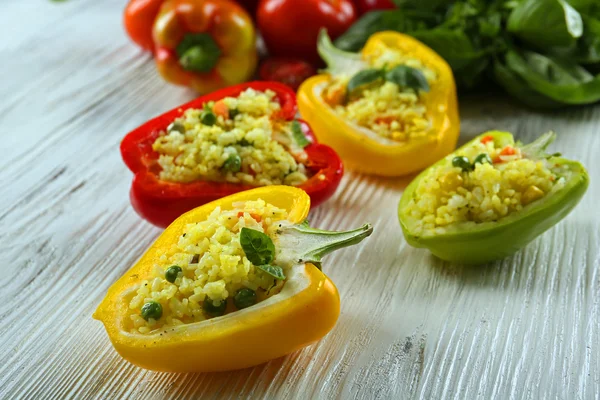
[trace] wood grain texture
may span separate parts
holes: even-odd
[[[600,212],[598,206],[600,163],[599,105],[542,115],[522,109],[503,97],[484,96],[462,102],[462,142],[489,128],[510,130],[526,141],[551,128],[560,133],[554,148],[583,161],[592,176],[590,190],[572,214],[511,259],[476,268],[449,265],[405,244],[396,217],[396,204],[408,180],[379,179],[348,172],[334,198],[312,213],[312,221],[319,227],[345,230],[368,220],[376,226],[374,235],[357,247],[331,255],[323,266],[341,291],[342,311],[337,327],[322,341],[294,354],[251,369],[219,374],[164,374],[145,371],[123,361],[112,348],[101,324],[90,316],[109,286],[134,262],[159,234],[159,230],[139,219],[127,202],[131,175],[119,159],[118,144],[124,134],[144,121],[193,97],[191,92],[165,84],[157,77],[151,58],[128,43],[120,25],[124,0],[50,2],[29,0],[0,1],[0,78],[0,304],[0,399],[128,398],[137,399],[213,398],[490,399],[600,399]]]

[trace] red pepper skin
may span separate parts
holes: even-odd
[[[293,120],[297,112],[295,93],[288,86],[275,82],[250,82],[229,87],[198,98],[165,113],[149,121],[127,134],[121,143],[120,149],[123,160],[134,175],[130,193],[130,199],[133,207],[140,216],[156,226],[165,227],[182,214],[201,205],[228,195],[253,188],[253,186],[224,182],[196,181],[188,183],[180,183],[163,181],[158,178],[158,169],[155,161],[159,155],[152,149],[152,145],[161,132],[176,118],[182,115],[185,110],[191,108],[201,108],[204,103],[238,95],[249,87],[263,92],[268,89],[274,91],[281,107],[278,117],[289,121]],[[315,207],[333,195],[339,184],[343,173],[342,161],[334,150],[327,146],[318,143],[308,124],[300,120],[303,131],[311,143],[305,149],[308,159],[305,165],[314,173],[311,178],[298,187],[306,191],[311,198],[311,205]]]
[[[143,49],[147,51],[154,52],[154,43],[152,33],[154,21],[164,0],[130,0],[125,9],[124,13],[123,22],[127,33],[131,40]]]

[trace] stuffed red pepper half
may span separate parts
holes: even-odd
[[[335,192],[343,173],[342,161],[333,149],[317,142],[308,124],[295,118],[297,110],[295,93],[285,85],[274,82],[251,82],[226,88],[198,98],[151,120],[129,133],[123,140],[120,148],[124,162],[135,175],[131,186],[130,197],[133,207],[140,216],[159,227],[165,227],[182,214],[203,204],[234,193],[260,186],[285,184],[303,189],[309,194],[313,206],[320,204]]]

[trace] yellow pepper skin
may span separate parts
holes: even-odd
[[[296,223],[304,222],[310,207],[310,198],[303,190],[287,186],[269,186],[235,194],[197,208],[184,214],[172,223],[133,267],[109,289],[107,295],[92,316],[103,323],[113,345],[122,357],[139,366],[151,370],[171,372],[200,372],[233,370],[254,366],[290,353],[318,340],[328,333],[336,323],[340,310],[339,294],[333,282],[314,265],[309,263],[294,267],[281,292],[251,307],[197,323],[166,328],[155,334],[131,334],[127,328],[129,297],[136,289],[136,284],[151,277],[154,266],[165,249],[175,242],[186,224],[205,219],[218,205],[223,209],[233,209],[233,203],[259,199],[288,210],[290,221]]]
[[[392,177],[405,175],[424,169],[453,151],[456,145],[460,128],[455,82],[449,65],[436,53],[424,44],[409,36],[395,32],[384,31],[371,35],[362,52],[363,58],[373,53],[381,41],[390,47],[400,49],[404,54],[421,60],[424,65],[436,73],[437,78],[432,84],[431,90],[423,95],[423,100],[427,110],[427,117],[431,122],[431,129],[435,132],[435,136],[403,143],[387,144],[365,135],[357,126],[339,116],[323,99],[321,93],[331,78],[328,74],[317,75],[304,82],[298,91],[298,106],[303,118],[310,124],[319,140],[335,149],[348,167],[369,174]]]

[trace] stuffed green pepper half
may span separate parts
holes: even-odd
[[[421,173],[406,189],[399,204],[399,218],[406,239],[412,246],[429,249],[434,255],[444,260],[469,264],[479,264],[504,258],[522,248],[562,219],[577,205],[588,187],[589,178],[585,168],[578,162],[565,159],[558,154],[546,154],[546,148],[556,138],[553,132],[546,133],[530,144],[515,143],[512,133],[497,131],[491,131],[477,137]]]

